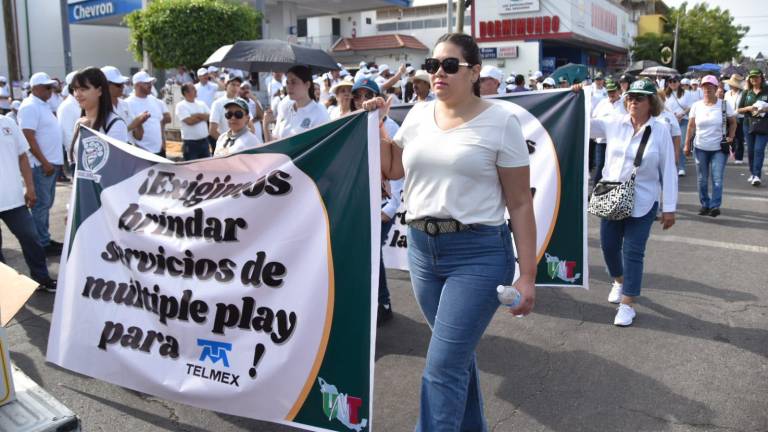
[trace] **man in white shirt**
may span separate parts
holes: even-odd
[[[32,156],[29,163],[32,168],[37,200],[32,208],[32,212],[41,245],[47,253],[54,255],[60,254],[62,249],[62,243],[52,240],[49,231],[49,212],[54,203],[56,179],[61,172],[63,161],[63,143],[61,130],[56,118],[47,102],[53,92],[53,86],[57,83],[45,73],[40,72],[33,75],[30,79],[31,94],[21,103],[18,116],[21,129],[29,145]]]
[[[590,87],[592,110],[594,111],[595,108],[601,100],[607,97],[607,92],[605,86],[605,80],[603,75],[600,71],[596,75],[593,83]]]
[[[118,68],[111,66],[105,66],[100,69],[105,75],[109,84],[110,94],[114,112],[124,121],[127,127],[132,143],[134,139],[141,139],[143,136],[143,124],[149,117],[149,112],[133,113],[130,106],[123,98],[126,86],[130,79],[129,77],[122,75]]]
[[[152,83],[156,80],[144,71],[138,71],[132,78],[135,93],[126,99],[132,113],[147,113],[147,117],[143,124],[143,135],[140,139],[134,133],[135,143],[136,145],[160,156],[164,156],[164,140],[162,134],[162,126],[166,123],[170,122],[170,116],[164,108],[164,103],[151,95]]]
[[[698,101],[703,99],[703,92],[700,87],[700,81],[697,79],[692,79],[691,82],[691,88],[690,93],[692,97],[691,98],[691,104]]]
[[[419,70],[413,75],[412,82],[414,90],[414,95],[410,102],[424,102],[434,100],[436,96],[431,91],[430,75],[425,71]]]
[[[383,64],[378,67],[378,71],[379,75],[374,80],[380,88],[392,77],[392,73],[389,66],[387,64]]]
[[[481,70],[480,75],[480,95],[484,97],[487,96],[494,96],[500,94],[499,91],[500,85],[503,79],[503,72],[496,67],[489,65],[484,65]]]
[[[213,102],[218,91],[218,85],[210,81],[210,77],[206,68],[200,68],[197,72],[199,82],[195,86],[197,94],[197,99],[205,103],[209,110]]]
[[[51,110],[54,114],[57,112],[59,105],[63,102],[64,98],[62,94],[62,85],[61,81],[57,78],[52,78],[55,82],[52,95],[47,102],[50,106]]]
[[[0,114],[7,114],[11,109],[10,105],[12,101],[12,95],[10,87],[7,83],[7,78],[4,76],[0,76]]]
[[[282,90],[284,86],[283,79],[284,81],[283,72],[272,72],[272,75],[266,79],[266,85],[270,100],[281,90]]]
[[[182,151],[184,160],[191,160],[210,157],[210,153],[208,141],[208,129],[207,124],[209,117],[209,110],[206,104],[196,98],[197,93],[196,86],[186,82],[181,88],[182,93],[184,100],[177,103],[175,110],[175,114],[181,123],[181,135],[183,143]]]
[[[243,79],[239,74],[234,73],[227,76],[224,96],[214,101],[211,107],[209,122],[209,143],[212,148],[212,153],[215,152],[216,142],[221,134],[227,132],[229,128],[228,123],[225,117],[226,110],[224,108],[225,103],[238,96]]]
[[[29,146],[21,131],[13,120],[0,115],[0,218],[19,241],[25,261],[29,269],[32,279],[39,283],[41,288],[50,292],[55,292],[56,286],[56,281],[51,279],[48,272],[45,252],[40,243],[35,223],[28,209],[33,206],[36,200],[35,185],[27,154]],[[6,262],[2,252],[2,237],[0,234],[0,262]],[[22,187],[22,179],[26,187],[26,192]]]

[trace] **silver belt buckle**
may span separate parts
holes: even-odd
[[[425,226],[424,224],[424,229],[426,233],[432,236],[434,236],[440,233],[440,228],[436,220],[430,219],[426,219],[424,220]]]

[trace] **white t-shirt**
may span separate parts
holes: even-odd
[[[314,101],[310,101],[307,105],[296,110],[293,103],[285,105],[285,109],[279,110],[274,131],[274,136],[278,138],[284,138],[292,136],[327,122],[330,120],[327,110],[320,104]]]
[[[505,100],[485,100],[490,106],[470,121],[449,130],[440,130],[435,121],[434,114],[436,102],[424,102],[413,106],[393,139],[397,145],[403,149],[403,165],[405,169],[404,200],[407,210],[406,221],[427,217],[456,219],[465,224],[502,225],[505,221],[505,202],[496,167],[514,167],[527,166],[529,162],[528,151],[519,121]]]
[[[676,117],[669,111],[665,109],[660,114],[657,118],[666,124],[667,124],[669,130],[672,137],[681,137],[681,129]]]
[[[199,100],[195,100],[194,102],[188,102],[187,100],[183,100],[178,102],[175,108],[175,114],[179,122],[181,129],[181,134],[182,140],[199,140],[207,138],[208,134],[207,121],[201,121],[190,126],[183,121],[195,114],[208,114],[209,110],[205,103]]]
[[[133,142],[138,146],[152,153],[159,153],[162,148],[162,138],[161,121],[163,117],[163,103],[151,95],[144,98],[140,98],[134,94],[126,99],[126,103],[129,105],[131,112],[137,115],[146,111],[150,113],[150,117],[143,123],[144,134],[142,139],[140,140],[134,138]]]
[[[218,91],[218,86],[209,80],[205,85],[199,82],[194,86],[197,90],[197,99],[201,101],[210,109],[213,102]]]
[[[693,101],[691,93],[687,91],[683,93],[683,96],[678,98],[676,92],[672,92],[667,98],[665,102],[665,108],[671,112],[676,115],[682,113],[692,105]],[[687,120],[688,116],[687,115],[682,118]]]
[[[16,208],[25,204],[22,177],[19,166],[19,156],[25,153],[29,148],[28,143],[20,129],[13,120],[4,116],[0,116],[0,211],[4,211]]]
[[[58,108],[63,101],[64,99],[62,95],[57,93],[53,92],[50,98],[46,101],[50,108],[53,113],[57,112]]]
[[[744,118],[743,114],[735,113],[738,107],[745,92],[743,91],[739,91],[735,94],[730,90],[725,92],[724,99],[726,102],[734,112],[739,119]]]
[[[122,142],[128,142],[128,131],[126,122],[118,115],[113,111],[108,116],[104,126],[97,131]],[[72,154],[76,156],[78,153],[78,148],[79,140],[72,143]],[[70,150],[70,144],[67,144],[67,148],[68,155]],[[77,126],[73,126],[72,134],[74,134],[75,128]],[[106,130],[107,126],[110,130]]]
[[[31,94],[21,104],[18,114],[19,124],[22,130],[27,129],[35,131],[35,138],[41,151],[48,162],[54,165],[59,165],[63,164],[63,153],[62,149],[63,141],[63,135],[57,120],[50,107],[46,102]],[[30,154],[30,165],[33,167],[39,166],[40,162],[36,158]]]
[[[63,143],[67,150],[72,143],[75,125],[81,117],[82,112],[81,108],[73,96],[69,96],[59,106],[57,113],[57,119],[63,134]]]
[[[702,150],[711,151],[715,151],[720,150],[720,144],[723,134],[723,119],[722,112],[724,103],[726,111],[726,117],[734,117],[734,112],[730,105],[718,99],[713,105],[706,105],[703,100],[695,102],[692,106],[689,115],[689,119],[695,119],[696,127],[694,141],[694,146]]]
[[[260,147],[264,145],[262,138],[252,133],[248,130],[238,137],[231,143],[227,145],[229,138],[229,132],[221,134],[217,140],[216,148],[213,156],[222,156],[227,155],[248,149]]]

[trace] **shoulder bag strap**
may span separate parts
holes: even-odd
[[[722,117],[722,132],[723,138],[724,140],[727,136],[727,113],[726,111],[725,100],[721,101]]]
[[[116,115],[104,128],[105,134],[108,134],[112,126],[118,121],[124,121],[120,117]]]
[[[649,138],[651,133],[651,128],[649,125],[645,127],[641,142],[636,155],[634,162],[634,167],[637,168],[641,165],[644,152]]]

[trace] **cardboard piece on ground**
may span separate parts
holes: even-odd
[[[20,274],[16,271],[3,263],[0,263],[0,326],[5,327],[7,324],[24,305],[36,290],[39,284],[26,276]]]

